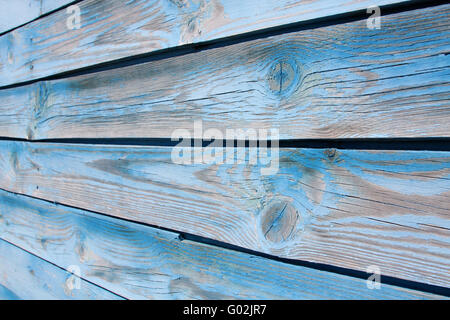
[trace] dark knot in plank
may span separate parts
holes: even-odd
[[[288,240],[295,229],[299,217],[298,212],[292,204],[283,200],[274,200],[263,209],[261,216],[261,225],[264,236],[267,240],[277,243]]]
[[[329,148],[324,151],[324,153],[327,157],[330,162],[339,162],[340,160],[340,152],[333,148]]]
[[[298,69],[295,62],[286,59],[282,59],[274,63],[270,68],[267,78],[268,84],[271,91],[276,94],[280,95],[285,93],[291,89],[295,85],[297,77]]]

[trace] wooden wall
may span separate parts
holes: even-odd
[[[325,1],[187,0],[87,1],[45,1],[19,19],[0,25],[0,126],[0,299],[440,299],[450,297],[450,94],[448,78],[450,74],[450,5],[421,1]],[[172,138],[176,130],[190,131],[192,138],[203,140],[205,130],[224,132],[228,129],[278,130],[281,146],[277,151],[276,171],[266,173],[267,165],[250,161],[251,152],[261,155],[265,148],[237,145],[222,149],[231,161],[223,163],[177,163],[172,156],[178,150]],[[381,6],[381,28],[368,28],[366,8],[374,4]],[[370,265],[381,269],[382,288],[369,289],[366,281]],[[74,4],[80,9],[80,29],[67,28],[68,6]],[[34,1],[24,1],[9,11],[36,7]],[[201,142],[192,149],[194,157],[203,153]],[[193,130],[200,123],[203,131]]]

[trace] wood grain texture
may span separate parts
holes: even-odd
[[[344,24],[285,34],[126,67],[54,81],[46,81],[0,91],[1,136],[31,139],[62,138],[158,137],[169,138],[175,128],[193,130],[194,120],[203,120],[203,129],[216,128],[220,130],[242,128],[279,128],[281,139],[304,138],[404,137],[450,137],[449,77],[450,73],[450,31],[449,24],[450,4],[383,17],[381,30],[368,30],[365,20]]]
[[[48,203],[35,199],[0,191],[0,223],[1,237],[18,244],[37,255],[41,256],[64,268],[70,265],[79,265],[82,276],[90,281],[130,299],[434,299],[443,297],[383,284],[380,290],[371,290],[367,288],[365,280],[283,263],[239,252],[180,239],[178,234],[160,230],[116,219]]]
[[[198,43],[271,27],[364,9],[374,4],[374,1],[320,0],[309,1],[235,0],[145,0],[127,1],[115,0],[109,1],[87,0],[79,3],[81,22],[80,29],[69,30],[66,21],[71,16],[62,10],[7,34],[0,38],[0,86],[26,81],[117,59],[191,43]],[[404,0],[378,0],[376,4],[381,5],[394,3],[409,2]]]
[[[28,300],[35,299],[43,300],[56,299],[80,299],[84,300],[99,299],[122,299],[122,298],[104,289],[78,278],[80,282],[79,288],[74,287],[74,279],[75,275],[33,255],[1,239],[0,240],[0,300],[15,300],[24,299]],[[1,203],[0,207],[3,208],[5,204]]]
[[[450,287],[450,226],[449,221],[450,160],[448,152],[423,152],[403,151],[399,152],[305,149],[279,149],[279,171],[273,175],[261,175],[262,159],[254,166],[247,162],[236,164],[174,164],[171,159],[172,148],[49,144],[2,141],[0,147],[0,188],[11,191],[114,216],[202,236],[282,257],[322,263],[363,271],[370,265],[378,265],[384,275],[431,284]]]
[[[22,25],[37,18],[72,2],[74,0],[21,0],[17,1],[5,0],[0,0],[0,34]]]

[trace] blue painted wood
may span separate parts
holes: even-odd
[[[0,33],[3,33],[20,26],[42,16],[67,4],[75,0],[22,0],[18,1],[0,0]]]
[[[114,0],[108,1],[86,0],[77,4],[80,9],[80,29],[69,29],[66,22],[70,16],[64,9],[49,16],[31,23],[0,38],[0,86],[34,79],[134,55],[157,51],[185,44],[202,42],[281,25],[365,9],[373,4],[373,1],[365,0],[358,1],[334,0],[295,1],[249,0],[245,1],[231,0],[140,0],[130,1]],[[377,0],[378,5],[410,2],[405,0]]]
[[[63,268],[72,264],[80,267],[82,277],[130,299],[336,299],[431,299],[444,298],[435,295],[383,284],[379,290],[368,289],[365,280],[288,264],[232,250],[180,239],[178,234],[84,211],[53,204],[35,199],[0,191],[0,236],[15,243]]]
[[[19,299],[81,299],[122,299],[122,298],[104,289],[78,278],[74,275],[51,264],[1,239],[0,240],[0,299],[16,300]],[[4,209],[4,204],[1,202],[0,207]]]
[[[384,17],[381,30],[368,30],[365,20],[275,36],[122,68],[0,91],[0,136],[30,139],[63,138],[124,138],[129,137],[170,138],[175,129],[186,129],[192,132],[195,120],[203,120],[203,130],[215,128],[223,132],[227,129],[279,129],[281,139],[313,138],[424,137],[450,137],[450,117],[448,79],[450,63],[450,31],[447,25],[450,14],[450,4],[421,10],[409,11]]]
[[[448,152],[385,152],[281,149],[278,173],[262,177],[262,165],[237,164],[225,165],[175,165],[170,157],[172,149],[166,148],[52,145],[2,142],[0,148],[0,188],[115,216],[192,233],[274,255],[329,264],[364,271],[370,265],[377,265],[386,275],[450,288],[449,212],[450,162]],[[363,21],[281,35],[125,68],[54,81],[47,81],[0,91],[0,136],[31,139],[87,137],[169,137],[175,128],[192,129],[194,119],[204,119],[204,128],[280,128],[282,138],[392,137],[449,137],[448,82],[450,36],[447,23],[450,9],[448,5],[383,17],[382,30],[369,30]],[[87,280],[129,298],[432,298],[436,296],[388,286],[379,291],[368,291],[363,280],[283,264],[266,259],[179,239],[176,232],[164,232],[129,222],[0,192],[0,236],[67,270],[58,267],[0,240],[0,298],[120,298],[90,283],[85,291],[68,292],[67,271],[74,264],[80,267]],[[297,6],[286,3],[258,2],[259,14],[249,16],[245,6],[255,6],[254,1],[229,7],[234,2],[162,2],[103,2],[87,0],[81,3],[85,29],[60,33],[66,21],[62,11],[0,37],[0,85],[15,83],[103,62],[180,45],[214,39],[287,23],[354,10],[366,2],[342,5],[318,0]],[[125,7],[125,20],[114,20]]]
[[[109,215],[181,231],[288,258],[329,264],[365,272],[369,265],[378,265],[385,275],[424,283],[450,287],[450,227],[448,218],[450,211],[450,152],[325,150],[319,149],[279,149],[279,171],[263,176],[261,169],[268,167],[260,158],[254,166],[247,161],[237,164],[237,150],[233,149],[232,164],[175,164],[172,159],[173,148],[32,143],[1,141],[0,150],[0,188]]]
[[[20,300],[20,298],[13,292],[7,288],[0,284],[0,300]]]

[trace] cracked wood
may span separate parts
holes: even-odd
[[[72,30],[66,26],[69,15],[65,10],[60,10],[0,37],[0,86],[36,79],[97,64],[187,44],[199,43],[282,25],[361,10],[373,5],[373,1],[363,0],[358,1],[336,0],[291,1],[231,0],[138,0],[131,1],[113,0],[107,1],[85,0],[76,4],[80,7],[81,28]],[[403,0],[378,0],[377,5],[410,2]],[[8,6],[18,7],[9,0]]]
[[[280,149],[279,171],[273,175],[261,175],[262,164],[206,164],[176,165],[171,160],[172,147],[145,147],[53,144],[1,141],[0,147],[4,152],[0,154],[0,188],[109,215],[189,233],[282,257],[322,263],[363,271],[370,265],[378,265],[384,275],[446,287],[450,287],[450,230],[449,220],[450,206],[450,152],[325,150],[319,149]]]
[[[126,67],[58,80],[40,82],[21,87],[0,90],[0,136],[30,139],[75,138],[170,138],[175,129],[193,130],[194,120],[203,120],[203,129],[262,129],[279,128],[281,139],[326,138],[450,137],[449,81],[450,52],[449,5],[435,7],[385,16],[381,30],[368,30],[365,20],[285,34]]]
[[[283,263],[236,251],[180,239],[177,233],[160,230],[121,220],[49,203],[41,200],[13,194],[0,190],[0,223],[1,237],[15,243],[63,268],[69,265],[79,265],[83,278],[130,299],[441,299],[445,297],[383,284],[380,290],[368,290],[366,280]]]

